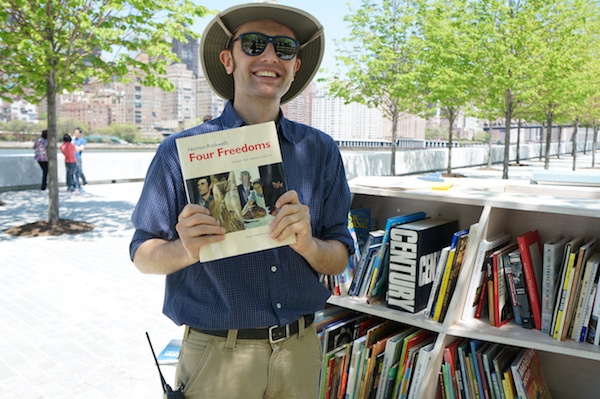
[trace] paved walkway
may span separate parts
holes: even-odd
[[[160,382],[145,335],[148,331],[157,353],[173,338],[179,338],[182,330],[161,314],[164,277],[142,275],[129,260],[128,247],[133,230],[130,220],[132,210],[141,189],[141,182],[109,185],[88,185],[82,194],[60,194],[60,217],[94,223],[97,229],[80,235],[52,237],[18,238],[0,234],[0,381],[0,399],[81,398],[94,399],[119,397],[149,399],[162,397]],[[0,199],[7,204],[0,207],[0,230],[47,218],[47,193],[30,191],[0,193]],[[173,367],[166,366],[163,371],[171,382]]]
[[[55,237],[19,238],[0,233],[0,399],[128,398],[139,399],[162,398],[158,375],[144,334],[148,330],[157,353],[173,338],[180,337],[182,330],[161,314],[164,277],[143,275],[130,262],[128,254],[129,241],[133,232],[130,216],[141,189],[141,182],[86,186],[86,193],[76,194],[60,193],[60,217],[93,223],[97,229],[80,235]],[[0,193],[0,200],[7,204],[0,207],[0,230],[47,218],[47,194],[34,190]],[[534,170],[543,168],[543,163],[533,160],[522,162],[529,166],[511,167],[508,175],[513,179],[530,179]],[[474,168],[455,170],[469,177],[501,178],[502,166],[495,165],[492,171]],[[551,169],[572,170],[572,158],[551,159]],[[592,157],[579,155],[578,170],[589,170]],[[172,382],[173,366],[163,368],[168,381]]]

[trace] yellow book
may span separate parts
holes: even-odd
[[[557,298],[558,312],[557,311],[556,321],[553,332],[553,339],[559,339],[559,335],[562,330],[562,327],[564,323],[565,305],[566,298],[573,279],[573,267],[575,263],[576,253],[570,253],[569,257],[565,272],[565,278],[562,285],[560,294]]]
[[[444,300],[448,286],[449,281],[452,267],[454,263],[455,254],[457,249],[453,247],[448,254],[448,258],[443,272],[439,291],[438,298],[435,305],[435,310],[433,316],[433,321],[439,321],[442,311]]]

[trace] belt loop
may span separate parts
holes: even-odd
[[[234,351],[236,346],[237,334],[238,336],[238,330],[229,330],[227,336],[225,348],[225,350],[230,351]]]
[[[186,340],[188,339],[190,332],[190,327],[189,325],[185,325],[184,330],[183,339]]]
[[[298,319],[298,339],[300,339],[304,336],[305,328],[305,318],[306,317],[302,316]]]

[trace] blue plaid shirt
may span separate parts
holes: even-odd
[[[208,262],[199,262],[167,276],[163,312],[178,325],[184,324],[199,329],[237,329],[290,324],[301,316],[322,309],[330,293],[319,281],[318,275],[303,258],[288,246]],[[347,229],[347,216],[351,198],[339,149],[331,137],[311,127],[287,120],[280,114],[278,129],[287,188],[298,191],[301,202],[309,206],[313,236],[325,240],[338,240],[348,247],[349,253],[353,253],[353,241]],[[175,228],[179,214],[187,203],[186,194],[175,142],[177,138],[238,127],[244,124],[234,110],[230,101],[219,118],[166,138],[160,145],[147,173],[143,190],[132,217],[136,229],[130,245],[130,255],[132,259],[137,248],[145,241],[152,238],[174,240],[178,238]]]

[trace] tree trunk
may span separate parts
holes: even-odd
[[[543,155],[543,138],[545,137],[544,132],[544,125],[542,124],[540,124],[540,128],[539,145],[539,161],[542,161]]]
[[[558,126],[558,142],[556,158],[559,159],[560,157],[562,136],[563,126],[562,124]]]
[[[505,108],[506,112],[505,115],[505,142],[504,153],[503,170],[502,179],[508,179],[508,175],[510,159],[510,145],[511,141],[510,134],[512,119],[512,112],[513,108],[512,101],[512,93],[510,89],[505,93]]]
[[[598,131],[597,119],[595,118],[594,117],[593,133],[593,137],[592,142],[593,140],[592,151],[592,162],[591,167],[594,168],[595,166],[595,159],[597,143]]]
[[[392,126],[391,149],[391,169],[390,173],[392,177],[396,175],[396,161],[397,133],[397,129],[399,114],[397,104],[392,114]]]
[[[544,165],[544,169],[549,169],[549,165],[550,149],[552,133],[552,125],[553,111],[552,113],[551,111],[547,113],[547,122],[546,143],[545,160]]]
[[[587,147],[588,136],[589,132],[589,125],[586,125],[585,136],[583,151],[583,155],[587,154],[586,153]]]
[[[519,118],[518,121],[517,137],[516,146],[516,164],[519,165],[520,165],[520,149],[521,135],[522,119]]]
[[[489,126],[489,131],[488,150],[488,168],[491,169],[493,165],[493,161],[492,156],[493,152],[492,137],[493,129],[492,125],[492,121],[490,121]]]
[[[576,118],[574,122],[573,139],[573,147],[572,151],[573,163],[572,170],[575,171],[576,169],[577,146],[578,140],[577,141],[579,121]]]
[[[59,220],[59,199],[57,153],[58,144],[57,133],[57,110],[55,76],[54,72],[50,72],[47,81],[46,91],[48,111],[47,115],[48,145],[48,185],[49,189],[48,193],[49,197],[48,206],[48,224],[57,224]]]
[[[453,124],[456,117],[456,113],[453,108],[448,107],[448,118],[449,122],[448,135],[449,139],[448,140],[448,155],[447,174],[450,176],[452,172],[452,158],[453,136]]]

